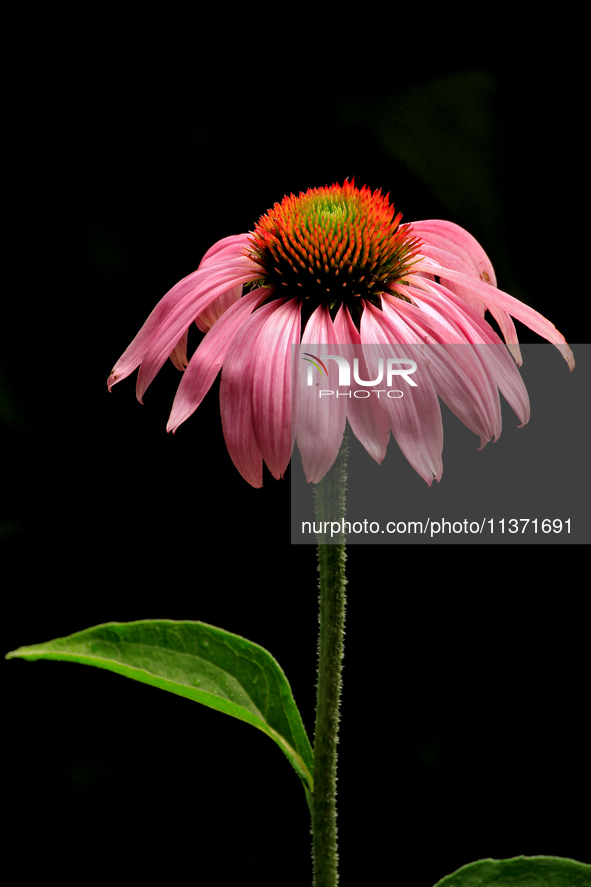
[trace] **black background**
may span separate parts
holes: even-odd
[[[464,226],[482,242],[496,268],[499,285],[552,319],[571,343],[588,341],[581,193],[582,159],[578,55],[552,22],[531,22],[517,33],[509,23],[444,19],[410,8],[377,15],[369,9],[323,18],[322,9],[283,11],[259,8],[217,14],[206,21],[141,17],[130,26],[103,13],[74,22],[36,21],[33,43],[18,36],[31,78],[13,77],[6,112],[9,124],[7,288],[0,363],[3,480],[0,506],[6,651],[104,622],[152,618],[199,619],[248,637],[270,650],[285,669],[309,732],[313,729],[317,631],[315,550],[289,545],[289,478],[254,491],[237,474],[224,448],[216,387],[175,437],[164,432],[179,373],[168,363],[138,405],[131,378],[107,394],[106,376],[156,302],[177,280],[194,270],[207,247],[225,235],[246,231],[282,195],[349,178],[389,193],[406,220],[443,217]],[[591,861],[583,802],[588,798],[588,630],[581,612],[583,548],[356,548],[349,551],[349,597],[339,770],[339,802],[342,885],[390,880],[425,887],[474,858],[550,853]],[[26,883],[49,871],[61,881],[311,884],[309,819],[303,791],[280,749],[256,730],[181,699],[98,670],[71,664],[4,662],[6,809],[10,818],[8,850]],[[569,371],[557,352],[551,355],[567,384]],[[537,337],[519,325],[522,342]]]

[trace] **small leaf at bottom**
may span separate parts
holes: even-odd
[[[591,887],[591,866],[570,859],[547,856],[524,857],[521,856],[507,859],[485,859],[466,865],[439,881],[434,887]]]

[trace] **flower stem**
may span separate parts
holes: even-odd
[[[346,555],[344,534],[331,537],[330,532],[318,534],[319,594],[319,654],[314,755],[314,791],[312,805],[312,820],[314,887],[336,887],[338,880],[336,793],[337,750],[345,617],[345,567]],[[345,434],[338,457],[330,470],[315,488],[317,522],[338,521],[341,525],[345,514],[346,465],[348,448]]]

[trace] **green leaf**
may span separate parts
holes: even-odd
[[[108,623],[38,645],[22,647],[8,654],[6,658],[47,659],[76,662],[100,667],[188,698],[240,719],[262,730],[277,743],[293,765],[308,792],[313,793],[313,755],[310,743],[288,682],[278,663],[265,649],[239,636],[201,622],[162,620],[144,620],[128,623]]]
[[[439,881],[434,887],[497,887],[591,887],[591,866],[569,859],[546,856],[525,857],[520,856],[507,859],[485,859],[466,865]]]

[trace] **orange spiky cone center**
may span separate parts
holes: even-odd
[[[261,283],[276,290],[277,295],[291,295],[312,300],[311,308],[322,302],[332,307],[345,301],[351,308],[362,297],[380,306],[380,295],[390,284],[401,279],[407,274],[421,243],[413,234],[409,225],[401,225],[401,216],[389,202],[389,195],[383,196],[380,190],[372,192],[366,187],[356,188],[353,181],[312,189],[297,196],[287,196],[261,217],[250,237],[252,248],[249,254],[261,268]]]

